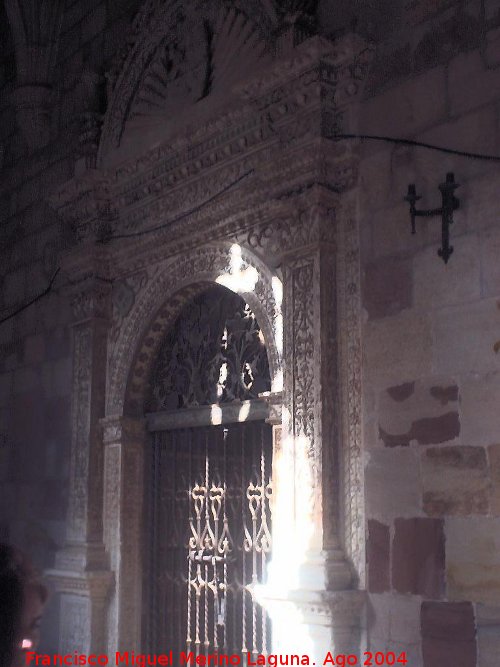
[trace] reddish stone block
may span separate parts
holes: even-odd
[[[397,402],[401,402],[406,400],[414,393],[415,389],[415,382],[413,381],[393,386],[388,388],[387,392],[392,399]]]
[[[427,601],[422,603],[421,614],[422,648],[424,667],[444,667],[448,665],[455,667],[476,667],[476,634],[473,608],[470,602],[453,603],[449,602],[435,602]]]
[[[460,424],[458,412],[449,412],[441,416],[423,418],[412,422],[411,427],[407,432],[403,433],[392,434],[387,432],[381,427],[379,427],[379,435],[384,444],[389,447],[400,446],[408,446],[412,440],[416,440],[419,444],[426,445],[443,443],[454,439],[460,435]]]
[[[395,531],[392,552],[392,588],[401,593],[410,593],[424,596],[430,598],[439,598],[443,595],[445,586],[445,552],[444,523],[443,519],[419,518],[407,519],[397,518],[395,522]]]
[[[368,582],[368,590],[373,593],[381,593],[390,590],[390,573],[389,569],[390,559],[390,542],[389,527],[375,520],[368,520],[367,556]]]

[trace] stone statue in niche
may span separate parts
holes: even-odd
[[[152,375],[149,399],[146,406],[146,412],[193,407],[233,401],[255,399],[262,392],[270,390],[271,384],[268,360],[261,331],[253,313],[241,297],[218,285],[208,290],[186,305],[161,346],[157,362]]]

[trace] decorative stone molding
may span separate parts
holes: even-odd
[[[107,417],[101,421],[103,430],[104,454],[104,540],[111,563],[111,567],[115,574],[116,585],[107,614],[108,626],[107,651],[139,650],[141,641],[142,587],[142,546],[144,542],[142,532],[144,490],[143,489],[144,448],[145,436],[144,421],[118,417]]]
[[[79,249],[63,261],[63,272],[72,276],[66,291],[73,311],[73,362],[70,479],[71,492],[68,503],[65,544],[56,556],[55,568],[48,573],[61,597],[61,645],[84,652],[105,650],[107,601],[113,579],[103,541],[103,455],[99,420],[104,416],[105,376],[107,353],[107,334],[111,312],[111,286],[107,278],[108,272],[105,249],[90,252],[86,249]],[[72,609],[81,622],[64,612]],[[80,630],[77,636],[73,629],[75,621]],[[72,641],[78,642],[70,647]]]
[[[129,315],[120,320],[120,331],[117,336],[111,335],[117,341],[110,352],[109,375],[107,393],[110,399],[106,411],[119,413],[125,409],[135,414],[143,408],[143,393],[146,380],[160,342],[170,323],[174,321],[181,308],[191,298],[222,276],[231,274],[231,243],[220,244],[198,249],[169,264],[161,272],[151,266],[149,279],[135,297],[135,304]],[[274,320],[277,310],[272,282],[272,274],[267,267],[250,252],[242,248],[242,271],[250,267],[255,270],[257,279],[253,290],[239,293],[255,314],[263,332],[270,364],[271,377],[277,377],[281,370],[281,356],[276,340],[276,324]],[[151,323],[151,313],[157,314]]]
[[[12,99],[16,110],[16,120],[24,140],[31,150],[45,146],[50,138],[51,105],[53,100],[51,86],[59,42],[59,38],[64,8],[64,0],[6,0],[5,5],[12,32],[15,49],[17,74],[16,85]]]
[[[273,379],[285,372],[283,394],[277,381],[269,398],[274,436],[275,519],[274,532],[276,564],[290,560],[290,545],[302,552],[296,564],[296,580],[280,587],[279,570],[264,597],[275,615],[277,632],[283,611],[303,631],[314,637],[314,650],[335,644],[358,650],[364,594],[348,588],[363,582],[363,518],[361,461],[359,297],[359,243],[356,219],[357,146],[335,140],[331,133],[355,130],[356,110],[371,51],[354,36],[334,43],[319,37],[308,39],[241,84],[229,95],[230,109],[165,143],[117,167],[105,166],[129,119],[118,100],[129,73],[138,84],[147,73],[147,56],[157,48],[161,28],[154,22],[166,17],[164,3],[154,0],[145,4],[142,30],[154,24],[157,35],[137,34],[115,87],[116,106],[110,104],[100,148],[100,167],[69,183],[51,198],[54,207],[78,232],[80,252],[68,268],[74,289],[75,330],[83,337],[75,348],[82,379],[92,377],[93,359],[85,367],[82,346],[93,349],[94,331],[102,331],[99,350],[106,346],[106,362],[90,384],[97,390],[105,381],[104,460],[94,467],[104,476],[103,537],[117,584],[108,609],[108,650],[140,649],[141,575],[140,507],[144,496],[142,472],[145,437],[141,424],[147,387],[161,340],[187,302],[222,277],[231,278],[234,243],[241,254],[240,272],[255,271],[255,284],[240,293],[256,316],[265,338]],[[74,404],[89,405],[89,398],[74,384]],[[278,276],[282,277],[284,304],[275,289]],[[96,244],[105,229],[110,243]],[[267,17],[273,32],[277,17]],[[168,13],[183,4],[169,3]],[[283,625],[283,636],[295,633]],[[132,240],[114,238],[133,233]],[[100,422],[94,410],[90,421]]]

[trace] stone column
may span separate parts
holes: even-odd
[[[144,482],[144,449],[146,434],[143,420],[123,417],[107,417],[102,422],[104,433],[104,539],[111,561],[111,566],[115,574],[115,589],[111,599],[108,618],[108,652],[110,656],[116,651],[139,651],[141,646],[142,580],[143,575],[142,560],[144,537],[142,533]]]
[[[54,583],[57,592],[61,593],[61,623],[60,652],[100,652],[105,650],[106,630],[106,602],[112,581],[112,577],[104,548],[102,526],[103,482],[103,460],[102,441],[99,421],[104,415],[107,339],[111,310],[111,286],[107,273],[107,260],[105,252],[93,249],[86,253],[82,251],[66,259],[63,270],[71,279],[70,297],[74,319],[72,326],[73,355],[72,404],[72,429],[66,542],[62,550],[57,554],[55,568],[47,573]]]
[[[358,654],[360,647],[361,616],[364,599],[363,592],[351,590],[353,574],[342,547],[340,513],[342,422],[340,413],[342,380],[339,368],[339,309],[337,305],[337,285],[338,277],[335,214],[339,207],[339,198],[318,186],[308,197],[294,203],[299,213],[288,225],[275,225],[276,247],[282,248],[284,341],[283,359],[284,375],[283,410],[281,447],[276,472],[277,483],[273,520],[273,554],[268,584],[264,597],[273,619],[273,650],[279,653],[307,653],[320,665],[328,651]]]

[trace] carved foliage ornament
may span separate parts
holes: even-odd
[[[271,384],[268,362],[261,331],[254,315],[242,298],[226,289],[217,286],[203,293],[186,305],[161,346],[158,360],[154,369],[148,411],[171,409],[257,398],[259,393],[270,390]]]

